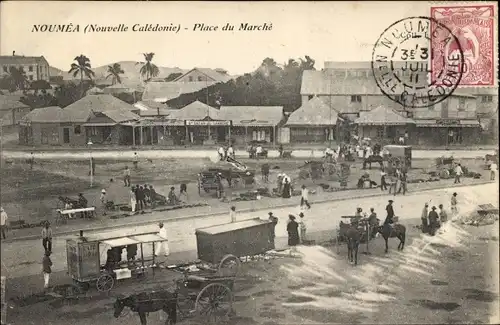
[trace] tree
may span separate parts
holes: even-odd
[[[75,102],[83,97],[82,94],[86,93],[88,90],[94,86],[93,82],[89,80],[85,80],[77,84],[77,83],[71,81],[64,84],[60,86],[55,89],[55,93],[54,95],[57,101],[57,106],[64,107],[69,105]]]
[[[184,74],[182,73],[178,72],[180,73],[172,73],[167,76],[167,78],[165,78],[165,82],[169,82],[174,80],[181,76],[182,75]]]
[[[31,90],[33,90],[36,96],[41,89],[42,91],[52,89],[50,83],[45,80],[37,80],[32,82],[31,82],[30,86]]]
[[[112,79],[112,84],[121,83],[121,79],[120,74],[124,74],[124,71],[119,63],[114,63],[112,66],[110,65],[107,70],[108,74],[106,77],[107,80],[110,76]]]
[[[140,68],[140,73],[143,78],[144,78],[146,82],[150,80],[151,78],[156,77],[159,75],[159,69],[156,65],[152,63],[153,58],[155,54],[155,53],[150,52],[152,53],[143,53],[144,58],[146,62],[141,62],[137,63],[140,64],[144,65]]]
[[[82,54],[74,58],[74,61],[76,61],[76,63],[72,63],[69,72],[73,74],[73,77],[75,77],[79,74],[80,75],[81,95],[82,97],[84,93],[84,77],[86,77],[90,80],[92,80],[93,75],[94,77],[94,73],[92,70],[90,60],[89,58]]]
[[[19,90],[26,90],[29,86],[29,82],[23,67],[10,66],[8,75],[4,76],[0,82],[2,84],[2,88],[6,87],[5,88],[12,92]]]

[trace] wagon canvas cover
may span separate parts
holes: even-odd
[[[219,263],[225,254],[232,254],[238,257],[255,255],[263,253],[274,248],[270,237],[272,226],[271,222],[255,218],[256,219],[247,220],[198,229],[196,231],[198,254],[198,258],[203,261],[213,263]]]

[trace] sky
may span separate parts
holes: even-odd
[[[189,69],[195,67],[224,68],[231,74],[241,74],[255,70],[266,56],[273,58],[279,63],[285,63],[290,58],[309,56],[316,60],[316,68],[323,68],[323,61],[370,61],[373,45],[385,29],[398,20],[412,16],[430,16],[430,2],[253,2],[141,2],[98,1],[94,2],[74,1],[57,2],[3,1],[0,5],[0,51],[2,55],[11,55],[14,50],[18,55],[35,56],[43,55],[50,65],[67,71],[75,56],[83,54],[90,58],[92,66],[96,67],[120,61],[143,61],[142,53],[155,52],[154,62],[159,66]],[[35,24],[67,24],[80,25],[80,32],[67,33],[31,32]],[[133,24],[181,25],[179,33],[169,32],[131,32]],[[83,29],[88,24],[96,24],[100,26],[116,26],[122,23],[130,28],[128,32],[84,33]],[[236,31],[241,23],[253,25],[272,24],[272,31]],[[193,32],[194,23],[220,27],[218,31]],[[235,25],[235,31],[223,31],[219,30],[227,23]]]

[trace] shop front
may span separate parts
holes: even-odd
[[[416,144],[423,145],[448,146],[470,145],[479,143],[481,136],[481,127],[479,121],[475,119],[466,119],[462,120],[458,119],[427,119],[423,120],[416,120]]]
[[[231,137],[231,121],[221,120],[214,120],[208,117],[204,118],[206,119],[200,120],[185,120],[185,132],[187,136],[187,143],[197,145],[203,145],[226,144]]]

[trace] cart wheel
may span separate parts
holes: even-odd
[[[233,298],[231,290],[226,286],[220,283],[211,283],[201,290],[196,299],[195,309],[199,316],[206,317],[208,318],[209,322],[218,323],[226,318],[232,310],[232,304]]]
[[[102,274],[98,279],[96,283],[97,290],[101,292],[105,292],[110,291],[114,284],[114,280],[112,276],[108,274]]]
[[[238,274],[240,267],[241,263],[239,259],[235,256],[231,254],[226,254],[222,259],[219,265],[218,270],[220,274],[221,275],[226,276],[230,276],[234,277]]]

